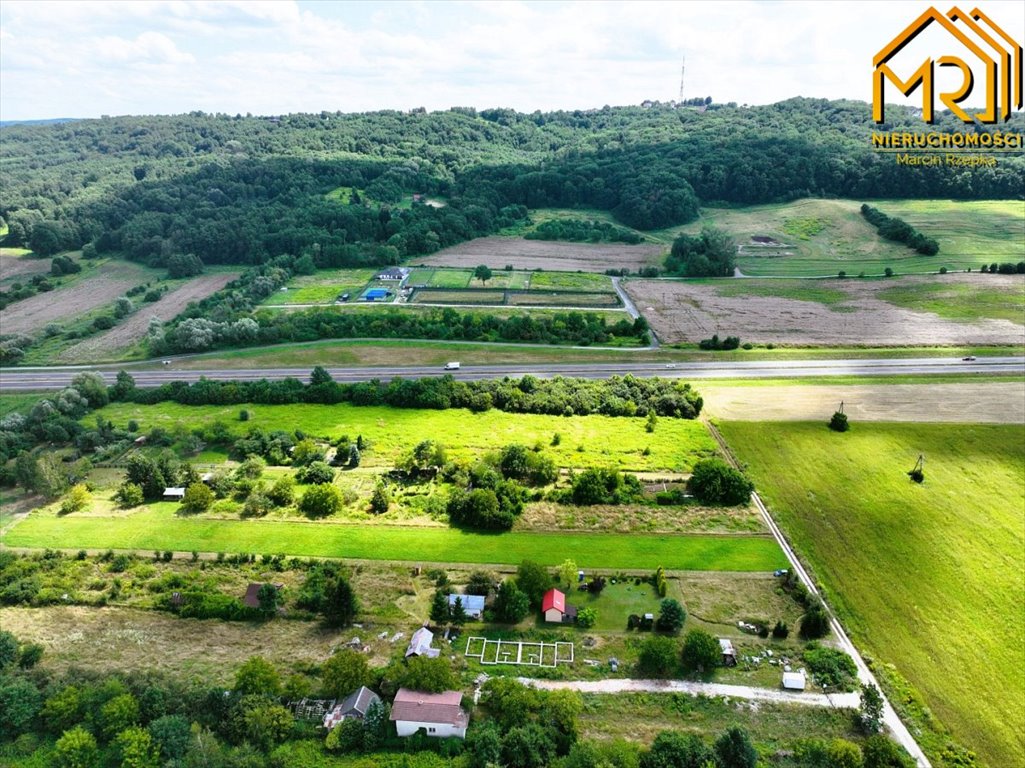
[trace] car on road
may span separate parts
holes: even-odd
[[[676,364],[674,363],[669,363],[665,364],[665,369],[674,369],[676,368]]]
[[[967,362],[972,362],[976,361],[976,356],[966,356],[962,358],[962,361]]]
[[[444,370],[456,370],[460,369],[460,362],[456,361],[445,363]]]

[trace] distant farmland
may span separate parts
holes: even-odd
[[[532,240],[510,237],[483,237],[439,251],[430,257],[413,259],[416,264],[470,268],[483,264],[495,269],[501,269],[510,264],[515,269],[557,271],[582,271],[603,272],[608,269],[628,269],[634,272],[644,266],[659,266],[662,257],[669,249],[663,245],[587,244]]]
[[[663,342],[695,342],[713,335],[741,337],[743,342],[809,345],[857,346],[986,345],[1021,344],[1025,339],[1025,277],[1017,275],[951,274],[940,276],[915,276],[880,280],[854,279],[821,281],[733,279],[690,281],[629,280],[624,286]]]

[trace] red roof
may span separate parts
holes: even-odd
[[[460,691],[447,691],[437,694],[433,694],[400,688],[395,697],[389,720],[396,721],[447,724],[457,727],[465,728],[468,722],[467,712],[460,707],[462,695]]]
[[[545,593],[542,603],[542,611],[545,612],[553,608],[557,609],[560,613],[565,613],[566,609],[565,595],[560,591],[556,589],[552,589]]]

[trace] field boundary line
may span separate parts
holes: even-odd
[[[774,520],[757,492],[753,490],[752,499],[762,515],[765,522],[803,584],[810,593],[820,598],[830,618],[830,626],[844,651],[852,657],[857,667],[859,680],[864,684],[874,685],[880,692],[884,706],[883,720],[896,739],[909,753],[920,768],[932,768],[931,763],[909,730],[897,714],[883,690],[856,647],[845,632],[836,615],[817,588],[783,533]],[[725,440],[711,421],[703,417],[703,421],[723,451],[727,461],[739,470],[741,466]]]

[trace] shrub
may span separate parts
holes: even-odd
[[[317,460],[305,466],[301,466],[296,473],[296,478],[300,484],[325,484],[333,482],[335,471],[330,465],[323,461]]]
[[[249,421],[250,417],[250,412],[246,409],[242,409],[239,413],[239,420],[243,422]]]
[[[661,601],[659,614],[656,624],[656,628],[661,631],[671,633],[677,633],[683,627],[686,617],[686,612],[682,605],[677,601],[670,598],[666,598]]]
[[[386,485],[382,482],[378,482],[372,494],[369,507],[371,512],[375,514],[383,514],[387,512],[391,503],[391,495]]]
[[[747,503],[754,488],[753,483],[741,472],[717,457],[699,460],[695,465],[688,486],[692,493],[702,502],[708,504],[737,505]]]
[[[848,416],[840,411],[836,411],[832,416],[828,425],[831,430],[838,432],[845,432],[849,430]]]
[[[286,507],[292,504],[294,500],[295,490],[295,481],[293,477],[289,475],[284,475],[277,480],[274,484],[267,492],[267,498],[274,504],[279,507]]]
[[[806,613],[802,616],[799,629],[799,636],[805,640],[817,639],[829,634],[830,628],[829,616],[820,600],[814,599],[810,604]]]
[[[681,659],[684,670],[691,673],[696,672],[702,673],[712,671],[719,665],[721,658],[721,650],[717,639],[707,632],[700,629],[692,629],[685,635]]]
[[[641,649],[638,661],[638,666],[641,674],[657,677],[668,677],[674,672],[677,666],[677,646],[675,641],[669,637],[659,636],[652,636],[645,641]]]
[[[19,649],[18,664],[22,669],[30,669],[36,666],[41,659],[44,653],[44,646],[38,643],[27,643]]]
[[[779,620],[773,628],[771,633],[773,638],[778,639],[786,639],[789,634],[789,628],[787,624]]]
[[[831,648],[821,647],[813,643],[803,652],[803,658],[809,670],[817,685],[828,688],[842,690],[849,690],[856,679],[857,669],[852,658],[843,651]]]
[[[73,486],[69,491],[67,496],[62,502],[60,508],[60,515],[70,514],[82,510],[91,502],[92,498],[87,488],[84,484],[80,483]]]
[[[194,482],[187,487],[185,494],[181,503],[181,508],[190,513],[201,513],[207,511],[213,503],[214,499],[214,495],[211,489],[202,482]]]
[[[893,269],[889,267],[884,268],[884,273],[885,277],[892,277],[894,274]]]
[[[298,506],[300,512],[310,518],[321,518],[335,514],[341,509],[343,501],[341,491],[336,487],[329,484],[319,484],[311,487],[303,495]]]
[[[591,628],[596,624],[598,616],[596,609],[590,607],[586,607],[579,610],[577,616],[577,625],[582,628],[587,629]]]

